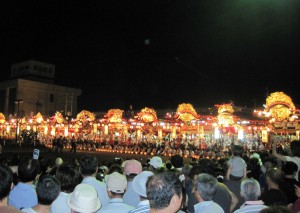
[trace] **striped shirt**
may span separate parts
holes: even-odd
[[[240,208],[233,212],[236,213],[258,213],[263,209],[269,207],[265,205],[264,206],[264,202],[260,200],[256,201],[246,201]]]
[[[150,205],[149,200],[143,200],[145,201],[141,201],[136,208],[128,212],[131,213],[149,213],[150,211]]]

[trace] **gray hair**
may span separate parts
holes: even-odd
[[[260,186],[257,180],[256,180],[252,178],[246,178],[248,179],[244,179],[241,184],[241,194],[245,201],[251,201],[258,200],[258,196],[259,197],[261,192],[260,190]]]
[[[213,199],[216,193],[217,189],[218,182],[216,178],[211,175],[204,173],[197,175],[197,189],[201,196],[204,201],[209,201]]]

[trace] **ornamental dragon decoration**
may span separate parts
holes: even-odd
[[[55,117],[55,121],[59,124],[63,123],[64,122],[64,118],[62,114],[61,113],[57,111],[55,114],[54,119]]]
[[[95,119],[95,115],[89,111],[85,110],[84,110],[77,114],[77,115],[76,119],[79,121],[84,123],[88,121],[94,121]]]
[[[157,115],[155,110],[151,108],[146,107],[143,109],[138,113],[137,112],[137,116],[135,116],[135,117],[144,122],[149,123],[153,122],[157,120]]]
[[[269,95],[266,100],[266,106],[265,110],[268,115],[275,119],[275,121],[284,121],[284,120],[289,118],[291,114],[292,114],[295,112],[295,108],[296,109],[294,104],[289,96],[282,92],[274,92]]]
[[[104,117],[106,117],[107,118],[109,122],[115,123],[119,123],[122,122],[122,116],[124,111],[119,109],[110,109]]]
[[[214,105],[217,107],[218,107],[218,117],[217,115],[218,124],[221,125],[226,126],[230,126],[234,124],[235,123],[234,120],[233,115],[232,115],[234,111],[232,104],[229,103],[229,104]]]
[[[188,123],[192,120],[194,119],[198,119],[199,117],[199,116],[196,112],[194,108],[191,104],[187,103],[183,103],[178,106],[175,116],[174,117],[174,118],[179,119],[186,123]]]

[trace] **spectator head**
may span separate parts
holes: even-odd
[[[267,157],[263,159],[263,164],[266,169],[267,170],[268,170],[276,166],[276,160],[274,158],[270,157]]]
[[[67,203],[68,205],[73,211],[78,212],[89,213],[93,213],[100,209],[101,205],[100,201],[97,195],[97,191],[91,186],[87,184],[82,183],[78,185],[77,185],[74,190],[67,198]]]
[[[132,182],[132,187],[135,192],[140,196],[145,198],[147,197],[146,190],[146,183],[149,177],[153,175],[154,175],[154,173],[150,171],[144,171],[142,172],[136,176],[134,178]]]
[[[34,181],[39,171],[39,161],[30,157],[20,161],[19,163],[18,170],[18,174],[20,181],[24,183]]]
[[[116,164],[112,164],[109,168],[107,174],[110,174],[114,172],[119,172],[117,173],[123,174],[123,169],[120,165]]]
[[[1,201],[8,196],[12,186],[13,178],[13,173],[11,169],[7,166],[0,164],[0,201]]]
[[[127,176],[134,175],[134,176],[142,172],[142,166],[141,162],[140,162],[136,160],[132,159],[133,160],[126,160],[124,163],[124,174]]]
[[[56,199],[60,192],[60,188],[61,189],[59,180],[55,177],[51,175],[46,175],[42,177],[41,177],[38,182],[36,188],[37,195],[38,199],[38,203],[42,205],[51,205],[54,200]]]
[[[240,156],[241,157],[244,151],[242,146],[238,145],[233,145],[232,150],[233,155],[236,156]]]
[[[259,199],[257,198],[261,195],[260,186],[257,180],[256,180],[252,178],[247,178],[242,181],[240,188],[241,191],[240,192],[241,196],[246,200],[244,201],[255,201]]]
[[[183,168],[182,166],[182,171],[181,172],[187,177],[188,177],[192,167],[192,165],[188,164],[184,164]]]
[[[298,140],[293,140],[290,144],[290,148],[293,155],[297,157],[300,157],[300,141]]]
[[[211,175],[205,173],[197,175],[196,186],[195,196],[198,201],[198,202],[207,201],[211,201],[214,197],[216,193],[217,189],[218,182],[216,178]]]
[[[157,168],[163,167],[163,163],[161,157],[157,156],[153,156],[155,157],[152,157],[149,163],[149,165],[150,165],[155,169],[159,169]]]
[[[266,208],[262,209],[260,212],[261,213],[292,213],[292,212],[288,207],[280,205],[276,205]]]
[[[214,163],[211,159],[203,158],[198,161],[198,165],[200,166],[200,173],[205,173],[209,174],[213,176],[215,176],[215,172],[216,166],[215,161]]]
[[[278,185],[280,182],[282,178],[282,171],[280,169],[276,168],[273,168],[269,169],[266,173],[266,182],[268,185],[272,183]]]
[[[177,154],[178,155],[173,155],[170,160],[174,168],[179,169],[183,167],[184,163],[183,161],[183,157]]]
[[[96,157],[95,156],[87,155],[79,159],[80,168],[82,173],[84,176],[88,176],[91,175],[96,174],[98,167],[98,161]]]
[[[146,191],[147,197],[149,201],[151,210],[152,209],[158,210],[162,210],[166,209],[166,212],[177,212],[181,206],[183,196],[182,191],[182,186],[178,173],[172,172],[162,172],[148,178],[146,185]]]
[[[107,190],[110,192],[117,194],[124,194],[126,190],[127,186],[127,181],[126,176],[117,172],[113,172],[112,174],[108,175],[107,174],[105,178],[106,180]]]
[[[291,161],[287,161],[283,166],[282,171],[284,175],[290,175],[294,176],[298,170],[298,168],[297,164]]]
[[[61,183],[61,191],[68,193],[71,193],[78,184],[82,182],[83,178],[80,169],[76,166],[72,164],[68,163],[63,163],[63,164],[59,166],[55,176]]]

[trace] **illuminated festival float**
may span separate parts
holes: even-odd
[[[222,150],[226,150],[231,144],[241,144],[245,147],[251,150],[253,147],[257,147],[261,142],[268,143],[270,134],[274,134],[283,138],[288,142],[294,139],[299,139],[299,132],[300,128],[298,115],[299,111],[295,106],[291,98],[283,92],[275,92],[266,97],[266,103],[263,110],[255,109],[251,117],[246,117],[241,114],[242,109],[236,106],[232,103],[217,104],[204,113],[198,114],[192,104],[188,103],[183,103],[179,104],[176,111],[167,111],[162,114],[152,108],[146,107],[137,112],[124,117],[124,110],[120,109],[110,109],[100,117],[90,111],[84,110],[79,113],[74,117],[64,115],[60,112],[56,112],[54,116],[46,117],[39,112],[35,115],[31,114],[23,117],[19,117],[10,115],[5,117],[4,114],[0,113],[0,137],[8,141],[16,141],[21,144],[31,141],[47,144],[51,144],[52,139],[60,136],[65,137],[67,141],[72,137],[79,138],[85,141],[91,141],[95,144],[123,144],[127,145],[149,143],[157,146],[194,147],[204,150],[211,147],[221,147]]]

